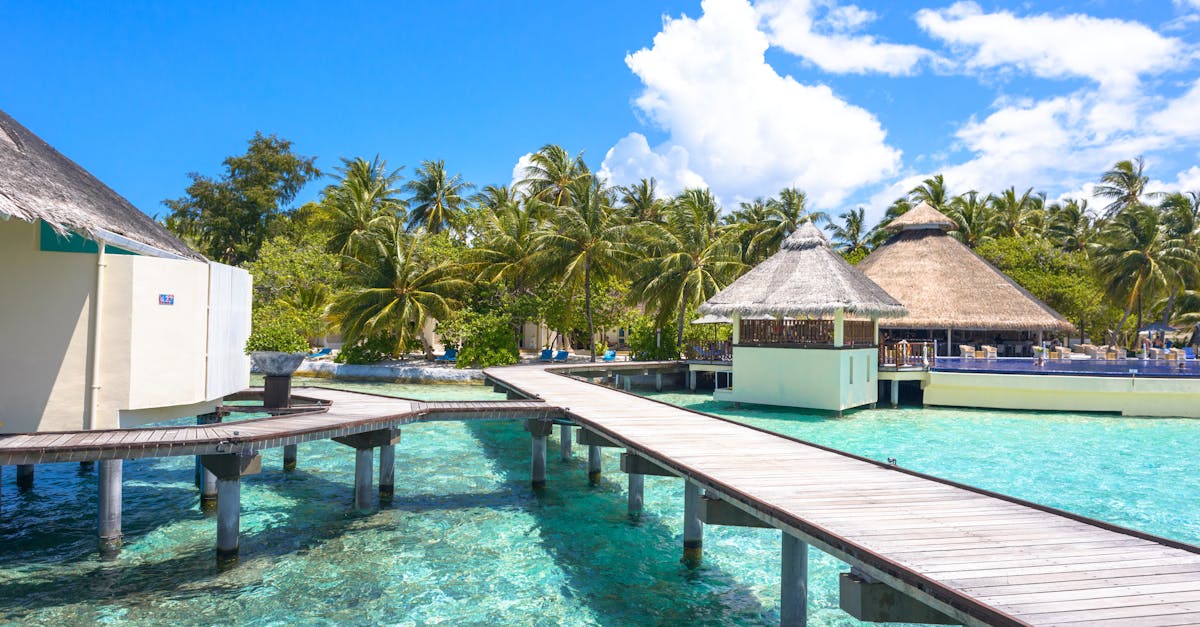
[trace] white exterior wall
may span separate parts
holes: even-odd
[[[1134,416],[1181,417],[1200,418],[1200,380],[1185,378],[1143,378],[1080,376],[930,372],[923,386],[923,402],[928,405],[1008,409],[1089,412],[1119,412],[1123,415]]]
[[[807,349],[734,346],[733,351],[733,388],[726,399],[736,402],[837,411],[877,402],[878,358],[876,348],[848,349]]]

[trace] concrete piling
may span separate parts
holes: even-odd
[[[297,466],[298,450],[298,445],[294,444],[283,446],[283,471],[291,471],[295,470]]]
[[[122,494],[123,460],[119,459],[100,460],[98,483],[98,525],[99,545],[101,557],[107,559],[115,556],[120,550],[122,543]]]
[[[394,491],[395,455],[395,445],[389,444],[380,447],[379,464],[379,496],[381,502],[389,502],[393,499]]]
[[[562,461],[570,461],[572,458],[573,431],[571,425],[559,425],[560,447],[560,454]]]
[[[355,508],[361,512],[371,511],[374,497],[372,486],[373,481],[374,463],[374,448],[357,448],[355,454],[355,483],[354,494]]]
[[[229,566],[237,562],[239,551],[240,519],[240,476],[217,479],[217,545],[216,550],[218,566]]]
[[[16,484],[19,490],[29,490],[33,488],[34,483],[35,469],[34,465],[28,464],[17,465],[16,476]]]
[[[601,447],[596,445],[588,445],[588,476],[589,484],[596,485],[600,484],[602,473],[602,466]]]
[[[785,531],[782,534],[781,578],[781,600],[780,621],[781,627],[805,627],[807,618],[808,560],[808,544]]]
[[[544,489],[546,484],[546,458],[547,436],[535,432],[532,436],[531,477],[531,481],[533,489],[538,490]]]
[[[683,554],[683,562],[690,567],[698,566],[701,561],[702,554],[703,523],[700,517],[702,490],[698,485],[685,479],[685,486]]]
[[[628,473],[628,514],[632,517],[637,517],[642,513],[644,501],[644,475],[635,473]]]

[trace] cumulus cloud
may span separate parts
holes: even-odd
[[[1180,97],[1172,101],[1162,110],[1151,116],[1148,121],[1153,128],[1163,132],[1186,137],[1200,137],[1200,78],[1193,85],[1190,90]]]
[[[644,135],[634,132],[624,137],[607,152],[599,176],[617,184],[626,184],[645,178],[654,178],[658,184],[657,188],[659,193],[667,196],[676,194],[688,188],[703,188],[708,186],[703,177],[689,169],[689,156],[687,150],[677,145],[665,146],[659,151],[652,149]]]
[[[923,9],[915,15],[918,25],[932,36],[942,40],[961,53],[968,55],[964,62],[967,69],[989,69],[1011,67],[1044,78],[1085,77],[1111,89],[1128,89],[1138,84],[1140,75],[1158,73],[1179,67],[1187,62],[1186,47],[1180,39],[1165,37],[1140,23],[1115,19],[1102,19],[1080,14],[1054,16],[1047,14],[1019,16],[1007,11],[985,13],[975,2],[958,2],[945,9]]]
[[[931,52],[918,46],[880,42],[874,36],[861,33],[862,29],[878,17],[873,13],[853,5],[840,6],[829,0],[765,0],[757,6],[771,44],[806,59],[823,70],[835,73],[862,73],[877,72],[892,75],[911,75],[923,59],[931,56]]]
[[[525,171],[531,164],[531,158],[534,153],[526,153],[517,159],[512,171],[512,177],[509,185],[511,190],[518,191],[521,182],[525,177]]]
[[[835,206],[853,190],[889,177],[899,168],[900,152],[887,144],[885,131],[873,114],[840,98],[826,85],[805,85],[776,72],[764,59],[770,41],[758,28],[759,14],[744,0],[704,0],[702,17],[666,19],[652,46],[627,56],[626,63],[645,86],[633,106],[669,136],[663,143],[651,149],[645,137],[628,135],[609,151],[603,167],[619,185],[647,176],[640,163],[679,184],[684,180],[703,180],[727,200],[773,193],[791,184],[805,189],[819,206]]]

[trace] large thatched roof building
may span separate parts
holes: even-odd
[[[779,252],[753,268],[699,307],[700,313],[730,316],[736,313],[743,317],[768,316],[800,318],[830,316],[840,309],[847,314],[867,318],[882,318],[902,316],[906,311],[900,303],[830,248],[825,235],[811,223],[805,223],[785,240]]]
[[[156,249],[180,256],[198,259],[203,258],[159,224],[74,162],[63,155],[4,112],[0,110],[0,216],[12,216],[28,222],[40,220],[61,234],[74,231],[93,239],[100,238],[119,245],[126,239]]]
[[[957,227],[952,220],[924,202],[888,225],[895,234],[857,266],[863,273],[902,303],[908,311],[907,315],[880,322],[880,327],[898,331],[938,331],[936,337],[945,338],[948,330],[955,332],[956,341],[971,341],[971,332],[988,340],[997,335],[1015,340],[1029,340],[1044,332],[1069,333],[1074,329],[1071,323],[948,233]]]

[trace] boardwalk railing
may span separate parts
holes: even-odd
[[[887,368],[921,368],[928,369],[934,366],[936,361],[936,342],[930,341],[899,341],[901,342],[887,343],[880,347],[879,356],[879,366]]]
[[[748,346],[810,347],[833,347],[835,324],[833,320],[741,320],[739,345]],[[875,345],[873,322],[861,320],[845,320],[844,324],[843,337],[843,345],[849,347],[855,346],[862,347]]]
[[[684,347],[684,352],[685,358],[689,360],[708,361],[728,361],[732,360],[732,342],[727,341],[708,341],[690,344]]]

